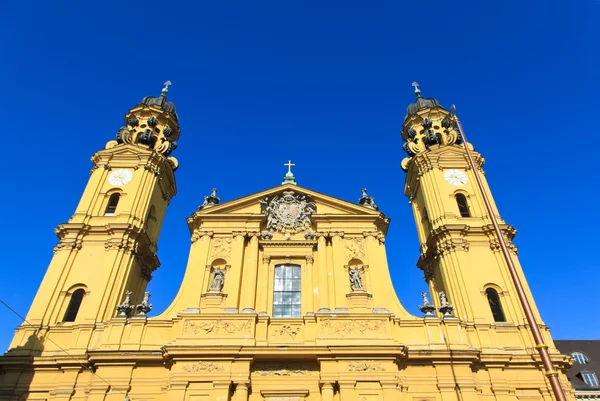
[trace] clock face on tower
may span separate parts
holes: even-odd
[[[445,180],[452,185],[457,186],[461,186],[465,185],[468,181],[468,177],[466,173],[463,171],[455,169],[450,169],[445,172],[444,175]]]
[[[114,186],[123,186],[130,182],[133,177],[133,173],[129,170],[123,169],[112,171],[108,177],[108,183]]]

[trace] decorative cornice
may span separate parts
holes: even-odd
[[[268,247],[313,247],[317,245],[317,240],[259,240],[259,243],[263,248]]]
[[[432,230],[426,242],[426,252],[421,255],[416,265],[425,272],[425,280],[427,281],[433,277],[435,265],[433,261],[450,253],[458,251],[469,251],[469,243],[466,237],[471,228],[467,225],[461,224],[451,224],[440,226]]]
[[[513,226],[506,224],[501,224],[500,229],[503,235],[508,249],[518,255],[518,248],[514,245],[513,240],[516,235],[517,231]],[[494,251],[500,251],[501,247],[492,224],[489,224],[482,227],[484,233],[488,236],[490,243],[490,249]]]

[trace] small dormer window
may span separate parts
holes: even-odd
[[[598,380],[594,372],[582,372],[581,375],[584,382],[590,387],[594,388],[598,388],[599,386]]]
[[[584,354],[580,352],[574,352],[570,355],[575,359],[576,363],[581,364],[585,364],[589,362],[589,361],[588,357]]]

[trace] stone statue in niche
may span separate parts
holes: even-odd
[[[359,291],[364,290],[363,284],[362,281],[360,269],[356,266],[353,268],[349,269],[350,286],[353,291]]]
[[[209,288],[210,291],[221,291],[224,285],[224,274],[223,269],[222,271],[218,265],[214,270],[213,273],[213,277],[210,283]]]

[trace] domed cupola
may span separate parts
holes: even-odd
[[[415,114],[420,110],[427,108],[433,108],[442,107],[438,101],[434,98],[424,98],[421,96],[421,92],[416,82],[413,82],[413,86],[415,87],[415,94],[417,99],[407,107],[407,112],[406,118]]]
[[[149,96],[143,97],[141,104],[147,105],[149,106],[153,105],[161,107],[164,111],[168,113],[173,114],[176,121],[178,118],[175,108],[175,105],[171,102],[167,100],[166,96],[168,93],[168,86],[171,84],[170,81],[167,81],[164,88],[162,89],[161,94],[157,97]]]

